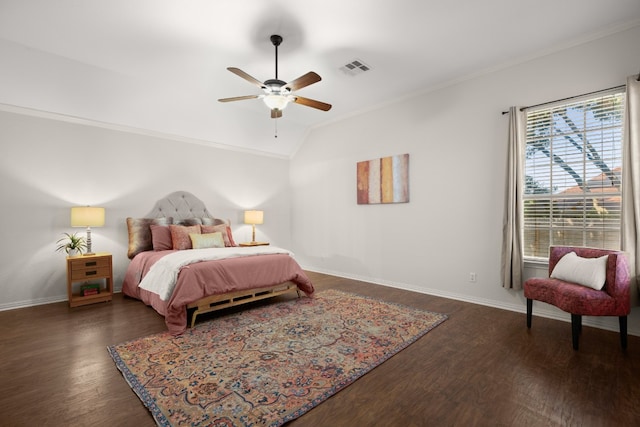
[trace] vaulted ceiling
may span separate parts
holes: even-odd
[[[416,94],[429,95],[427,91],[640,24],[640,0],[540,0],[534,1],[494,0],[325,0],[321,1],[275,0],[0,0],[0,103],[6,108],[32,109],[185,140],[290,157],[311,129]],[[325,112],[295,104],[287,106],[281,119],[271,119],[268,108],[258,99],[221,104],[217,98],[259,94],[260,89],[226,70],[230,66],[239,68],[261,81],[275,77],[274,49],[268,37],[275,33],[285,38],[279,49],[279,79],[288,81],[314,70],[323,80],[300,90],[299,95],[333,104],[332,110]],[[345,71],[345,65],[359,60],[371,69],[354,75]]]

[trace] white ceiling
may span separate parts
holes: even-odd
[[[640,24],[640,0],[342,0],[55,0],[0,0],[0,103],[77,117],[206,143],[227,145],[287,157],[293,154],[310,129],[418,93],[429,90]],[[218,98],[258,94],[260,89],[226,70],[231,65],[239,68],[261,81],[275,77],[274,50],[268,36],[279,33],[285,39],[279,50],[279,78],[288,81],[313,70],[322,76],[322,81],[299,91],[300,95],[333,104],[329,113],[298,105],[287,106],[282,119],[274,121],[260,99],[219,104]],[[371,66],[371,70],[353,78],[339,69],[356,58]],[[278,138],[273,138],[277,121]]]

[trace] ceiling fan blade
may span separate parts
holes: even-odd
[[[295,96],[295,98],[293,101],[295,103],[310,107],[325,111],[329,111],[332,107],[332,105],[319,101],[311,99],[298,96]]]
[[[291,91],[295,91],[315,83],[320,82],[321,78],[317,73],[313,72],[309,72],[304,75],[292,81],[285,85],[285,88],[289,88]]]
[[[228,67],[227,69],[233,73],[253,84],[261,88],[264,86],[263,83],[253,77],[240,69],[235,67]]]
[[[226,98],[218,99],[219,102],[226,102],[237,101],[241,100],[254,99],[259,98],[259,95],[246,95],[248,96],[243,96]]]
[[[271,118],[273,118],[273,119],[282,117],[282,110],[276,109],[271,109]]]

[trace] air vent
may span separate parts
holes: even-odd
[[[351,76],[355,76],[371,70],[371,67],[358,59],[356,59],[340,67],[340,70],[346,74]]]

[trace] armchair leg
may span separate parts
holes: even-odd
[[[532,321],[532,306],[533,300],[531,299],[527,299],[527,326],[530,330],[531,327]]]
[[[620,334],[621,344],[622,348],[626,350],[627,346],[627,316],[619,316]]]
[[[581,336],[582,330],[582,316],[579,316],[579,332]]]
[[[573,348],[574,350],[578,350],[579,344],[579,336],[581,332],[581,323],[582,318],[581,315],[571,314],[572,332],[572,336]]]

